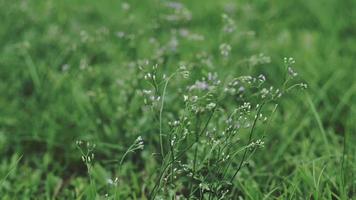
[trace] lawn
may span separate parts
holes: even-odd
[[[293,1],[277,0],[194,0],[171,1],[159,0],[109,0],[105,1],[85,0],[0,0],[0,199],[204,199],[356,199],[356,0],[297,0]]]

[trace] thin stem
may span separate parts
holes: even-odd
[[[200,133],[199,130],[200,115],[198,114],[197,113],[197,118],[195,134],[195,143],[193,144],[197,145],[195,147],[194,153],[193,164],[192,177],[193,179],[195,175],[196,165],[197,156],[198,148],[197,141],[198,143]],[[191,192],[193,183],[191,181],[189,184],[189,190],[191,194]]]
[[[264,101],[259,108],[255,117],[252,127],[250,131],[248,142],[246,146],[248,146],[251,142],[253,134],[255,128],[257,123],[258,117],[264,104]],[[244,162],[247,154],[248,148],[245,149],[245,150],[242,158],[237,169],[234,174],[230,180],[231,183],[235,178],[238,173],[241,169]]]
[[[155,191],[160,184],[162,179],[165,172],[169,167],[172,163],[172,161],[171,161],[164,166],[161,173],[160,174],[158,179],[157,180],[155,185],[151,191],[149,196],[151,197],[148,199],[154,199],[156,195]],[[216,107],[212,110],[211,116],[210,114],[209,118],[205,124],[203,129],[202,130],[199,134],[200,135],[205,132],[209,123],[212,118],[213,114],[215,113]],[[186,152],[195,144],[195,142],[191,144],[190,144],[187,148],[180,152],[175,158],[175,160],[177,160],[181,158],[185,153]]]
[[[169,77],[167,79],[164,86],[162,96],[161,105],[159,113],[159,133],[160,147],[162,159],[163,159],[164,155],[163,142],[162,125],[162,117],[164,105],[165,96],[167,87],[170,79],[176,74],[176,72],[174,73]]]
[[[172,134],[174,133],[171,133],[170,136],[170,143],[171,163],[172,163],[171,166],[171,183],[173,186],[174,176],[174,164],[175,160],[174,153],[174,142],[172,142]]]
[[[341,186],[344,194],[342,195],[345,195],[346,191],[345,184],[346,184],[345,167],[345,156],[347,156],[347,154],[346,150],[347,150],[346,146],[347,142],[346,138],[347,132],[345,132],[343,139],[343,151],[341,165]]]

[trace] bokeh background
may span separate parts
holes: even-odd
[[[338,199],[355,197],[355,171],[356,69],[356,0],[296,0],[292,1],[278,0],[241,0],[237,1],[223,0],[182,1],[177,5],[158,0],[103,1],[85,0],[12,0],[0,0],[0,181],[0,191],[5,199],[26,199],[31,196],[41,198],[73,198],[84,190],[88,182],[85,168],[75,147],[75,140],[91,141],[97,144],[97,170],[105,177],[108,172],[106,164],[100,160],[118,159],[129,144],[141,134],[146,140],[154,129],[150,117],[141,111],[142,99],[137,91],[139,82],[134,65],[145,58],[160,54],[157,45],[168,45],[172,48],[179,48],[179,53],[164,61],[167,71],[173,71],[181,60],[193,60],[199,51],[213,56],[212,65],[202,66],[211,71],[217,71],[221,76],[264,73],[271,84],[282,83],[283,57],[295,57],[296,69],[302,80],[308,84],[308,89],[302,93],[293,94],[283,99],[266,138],[264,149],[256,154],[253,163],[255,170],[243,173],[242,192],[247,199],[260,199],[266,195],[295,198],[299,196],[309,198],[317,192],[324,198]],[[143,151],[125,163],[122,173],[131,181],[127,186],[127,193],[134,191],[140,194],[142,173],[149,173],[155,166],[147,151]],[[214,55],[219,54],[219,45],[225,38],[221,37],[222,17],[223,12],[235,20],[236,34],[229,40],[231,47],[231,60],[223,66],[214,65]],[[271,63],[258,64],[261,55],[271,58]],[[167,97],[168,104],[175,100]],[[174,6],[182,6],[178,12]]]

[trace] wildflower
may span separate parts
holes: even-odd
[[[305,83],[301,83],[300,85],[303,89],[307,89],[308,85]]]
[[[219,48],[220,50],[221,55],[225,57],[229,56],[229,54],[231,50],[231,46],[228,44],[224,43],[222,44],[221,44]]]
[[[291,67],[288,67],[288,72],[290,76],[295,77],[298,75]]]
[[[214,103],[210,103],[205,107],[209,110],[211,110],[216,107],[216,104]]]
[[[240,86],[238,90],[240,93],[244,92],[245,91],[245,87],[241,86]]]
[[[265,76],[262,74],[261,73],[258,77],[259,81],[261,82],[265,82],[266,80]]]
[[[226,33],[230,33],[234,32],[236,28],[234,20],[229,17],[228,15],[224,14],[222,16],[224,25],[223,27],[223,31]]]
[[[206,81],[196,81],[195,84],[190,87],[189,90],[195,90],[193,89],[202,90],[209,90],[210,86],[209,85]]]
[[[128,2],[123,2],[125,3],[121,3],[123,4],[121,5],[123,10],[127,11],[128,10],[130,9],[130,4],[126,3]]]
[[[62,67],[62,71],[64,72],[69,70],[70,66],[69,64],[64,64]]]
[[[187,69],[186,65],[182,64],[180,64],[179,68],[179,72],[182,74],[183,78],[188,78],[190,74],[188,70]]]
[[[148,95],[149,94],[153,93],[152,92],[151,90],[143,90],[143,93]]]
[[[134,149],[143,149],[144,148],[144,144],[143,140],[141,136],[138,136],[134,143],[133,147],[134,146],[133,150]]]

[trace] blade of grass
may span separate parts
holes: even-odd
[[[306,94],[306,97],[309,104],[311,108],[313,114],[316,120],[321,133],[322,133],[322,136],[327,153],[330,155],[329,143],[327,137],[324,127],[321,120],[320,116],[317,111],[314,104],[309,95],[310,94]]]

